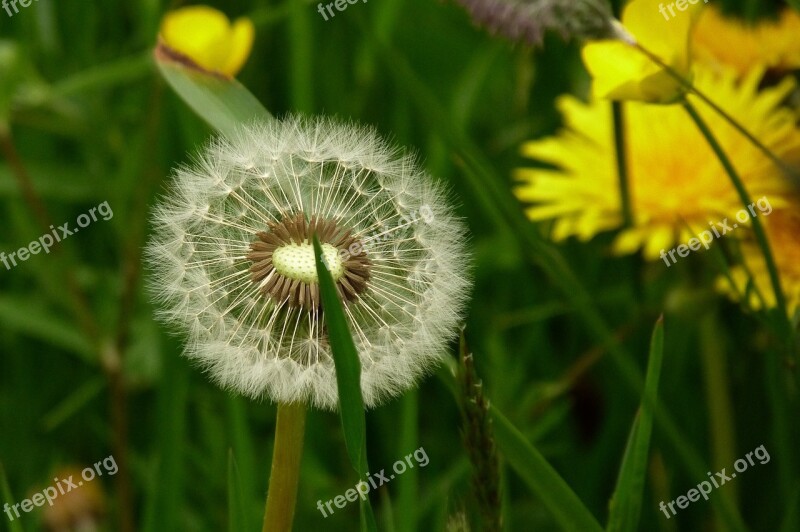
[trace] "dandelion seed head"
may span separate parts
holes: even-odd
[[[447,192],[420,169],[414,158],[385,143],[370,129],[328,120],[293,118],[243,127],[234,138],[214,138],[191,164],[177,168],[171,189],[154,211],[155,234],[147,248],[147,260],[152,271],[151,290],[160,307],[158,316],[187,335],[186,355],[206,369],[217,383],[253,398],[266,397],[279,402],[303,401],[325,409],[336,409],[338,398],[335,374],[319,293],[311,239],[315,233],[320,238],[325,262],[334,279],[362,364],[362,395],[368,408],[409,388],[441,360],[463,314],[470,283],[463,222],[454,215]]]

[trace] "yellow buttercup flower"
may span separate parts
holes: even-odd
[[[692,34],[692,56],[696,60],[712,66],[733,68],[742,76],[755,65],[761,65],[782,70],[788,70],[800,67],[800,15],[792,9],[784,9],[777,21],[765,20],[754,26],[747,25],[741,21],[724,17],[716,6],[710,6],[700,14]]]
[[[239,18],[232,24],[225,14],[215,9],[205,6],[190,6],[167,13],[162,22],[160,33],[160,37],[163,44],[189,59],[202,69],[229,77],[233,77],[241,70],[251,51],[254,39],[254,26],[248,18]]]
[[[593,93],[595,97],[617,100],[635,100],[656,103],[671,103],[681,98],[685,91],[678,82],[659,66],[629,43],[617,40],[604,40],[589,43],[584,46],[582,52],[584,62],[593,79]],[[632,34],[637,43],[656,55],[685,77],[689,77],[689,34],[698,9],[703,3],[693,5],[684,1],[685,11],[672,11],[674,16],[665,19],[663,1],[653,0],[635,0],[625,7],[622,18],[622,26]]]
[[[709,222],[730,219],[741,207],[738,197],[720,163],[683,108],[628,101],[624,107],[630,192],[634,218],[632,226],[620,232],[614,243],[615,253],[630,253],[642,248],[647,259],[658,259],[662,249],[669,249],[708,228]],[[518,169],[515,175],[523,184],[514,191],[520,200],[534,204],[526,212],[532,220],[554,220],[553,239],[560,240],[574,235],[586,241],[600,232],[621,227],[622,221],[610,102],[584,102],[565,95],[557,101],[567,126],[554,137],[525,143],[523,155],[557,166],[557,170],[541,168]],[[732,72],[723,77],[698,67],[696,81],[698,87],[715,96],[718,104],[765,143],[767,147],[790,164],[800,161],[800,130],[795,126],[797,114],[779,104],[793,89],[794,83],[788,79],[773,88],[758,90],[763,71],[754,71],[739,83]],[[690,94],[688,99],[696,106],[737,169],[753,198],[767,196],[774,207],[778,209],[791,186],[774,167],[767,157],[715,113]]]
[[[762,219],[787,302],[787,308],[790,318],[800,309],[800,234],[800,198],[793,198],[786,208],[774,211]],[[717,289],[736,301],[744,300],[751,309],[774,308],[777,304],[763,256],[756,242],[752,238],[742,243],[741,250],[745,266],[738,266],[731,269],[731,278],[720,277],[717,282]]]

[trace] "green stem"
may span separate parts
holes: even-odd
[[[637,42],[631,45],[638,50],[662,68],[685,89],[696,96],[710,107],[761,151],[779,168],[789,177],[795,180],[796,183],[800,184],[800,174],[794,169],[789,166],[768,148],[733,117],[713,101],[704,93],[697,88],[688,80],[683,75],[667,64],[659,57]]]
[[[704,372],[705,389],[709,423],[709,432],[712,450],[712,465],[716,471],[729,466],[736,460],[736,445],[732,402],[728,385],[726,350],[724,342],[720,341],[719,331],[720,327],[716,309],[708,311],[700,321],[700,350]],[[719,495],[728,498],[731,503],[736,503],[738,496],[737,485],[732,485],[730,489]]]
[[[707,141],[727,173],[745,208],[753,203],[740,177],[707,125],[694,107],[688,101],[682,104]],[[784,326],[784,332],[791,332],[785,297],[781,287],[780,280],[776,264],[773,257],[767,237],[759,218],[751,216],[752,228],[759,246],[763,254],[778,307],[782,315],[781,320]]]
[[[614,126],[614,135],[616,158],[622,212],[625,227],[632,227],[633,219],[633,214],[630,193],[628,166],[626,156],[626,140],[624,120],[624,111],[621,102],[612,102],[612,107]]]
[[[263,532],[291,532],[295,508],[301,458],[302,454],[306,414],[306,406],[301,403],[282,404],[278,406],[275,440],[272,463],[263,527]]]

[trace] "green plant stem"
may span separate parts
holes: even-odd
[[[614,140],[616,156],[617,170],[622,213],[625,227],[630,227],[633,222],[633,215],[630,191],[628,165],[626,155],[626,139],[624,119],[624,110],[621,102],[614,101],[612,105],[614,128]]]
[[[274,447],[271,470],[263,527],[263,532],[291,532],[294,514],[299,476],[299,471],[303,447],[306,413],[306,406],[301,403],[280,403],[278,407]]]
[[[699,326],[701,359],[702,359],[709,424],[709,434],[712,450],[712,465],[715,471],[734,463],[736,456],[735,431],[733,425],[734,416],[731,398],[728,386],[727,366],[725,344],[720,339],[719,330],[720,324],[715,310],[711,310],[701,318]],[[738,497],[738,487],[734,483],[730,489],[720,493],[719,497],[726,497],[734,504]]]
[[[795,184],[800,184],[800,174],[794,169],[789,166],[768,148],[734,118],[712,100],[704,93],[698,89],[688,80],[684,76],[662,60],[662,59],[639,43],[635,43],[631,45],[650,59],[663,69],[685,89],[696,96],[710,107],[761,151],[779,168],[789,177],[795,181]]]
[[[744,208],[753,203],[740,177],[727,156],[709,128],[692,104],[687,101],[682,104],[698,128],[709,144],[725,170],[738,194]],[[758,217],[754,216],[751,219],[753,232],[764,257],[779,311],[782,315],[781,319],[786,333],[791,332],[791,326],[788,320],[788,312],[785,297],[781,287],[779,275],[766,234]]]

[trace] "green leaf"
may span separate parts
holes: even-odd
[[[602,527],[591,513],[563,479],[539,452],[507,418],[496,407],[490,406],[494,421],[495,436],[497,443],[505,458],[511,466],[534,492],[564,530],[601,531]]]
[[[228,515],[229,531],[234,532],[249,530],[251,529],[247,526],[247,517],[244,504],[244,497],[242,493],[240,477],[239,472],[234,455],[233,449],[229,449],[228,466]]]
[[[322,258],[322,249],[319,241],[315,234],[313,241],[319,286],[324,315],[335,366],[340,412],[347,451],[352,465],[361,479],[365,479],[367,473],[365,415],[360,383],[361,365],[332,276]],[[359,498],[361,514],[361,530],[373,531],[377,530],[371,506],[368,498]]]
[[[235,132],[241,124],[248,123],[255,120],[268,121],[272,119],[271,114],[264,107],[247,89],[234,79],[226,78],[190,67],[171,58],[168,51],[160,45],[155,52],[156,63],[164,78],[189,107],[210,125],[221,133],[228,136]]]
[[[610,503],[610,512],[607,530],[617,532],[637,531],[640,517],[651,435],[653,426],[654,412],[663,357],[663,316],[657,320],[652,337],[645,386],[639,410],[634,421],[620,468],[617,484]]]
[[[786,506],[786,510],[780,527],[780,532],[790,532],[800,530],[800,482],[797,482],[794,488],[793,493],[790,499],[790,503]]]
[[[97,398],[106,387],[106,380],[102,376],[98,376],[82,384],[69,394],[44,416],[41,424],[43,432],[51,432],[82,410],[92,401]]]
[[[92,365],[96,364],[92,347],[80,333],[76,331],[76,327],[45,307],[25,298],[13,296],[2,296],[0,300],[0,320],[5,328],[34,338],[77,355],[85,362]],[[25,312],[20,312],[21,308],[25,308]]]
[[[0,495],[4,501],[6,501],[10,504],[14,504],[14,500],[2,462],[0,462]],[[23,529],[18,520],[15,519],[9,523],[9,532],[23,532]],[[3,521],[7,517],[3,514]]]
[[[315,258],[325,322],[330,340],[335,366],[339,396],[339,404],[347,451],[352,464],[360,475],[365,475],[367,471],[361,464],[365,442],[365,417],[360,382],[361,365],[360,360],[350,333],[333,280],[327,267],[321,258],[322,250],[316,235],[314,241]]]

